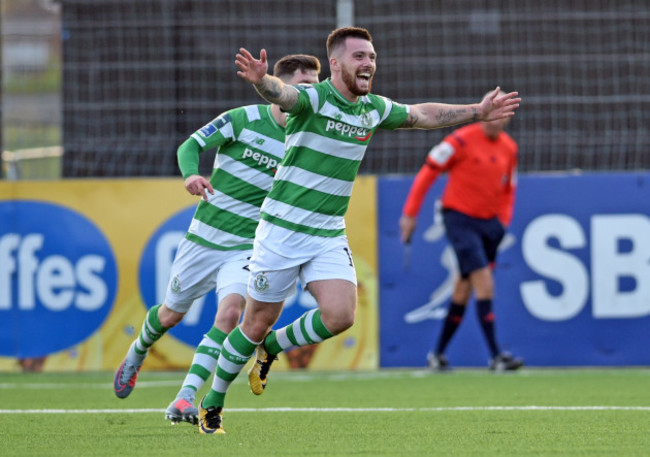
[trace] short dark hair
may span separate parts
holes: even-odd
[[[357,27],[342,27],[337,29],[336,29],[329,34],[327,41],[327,52],[328,58],[330,58],[334,49],[344,44],[346,39],[350,37],[364,39],[372,43],[372,36],[365,28]]]
[[[276,62],[273,69],[273,75],[280,78],[289,77],[293,76],[296,70],[307,71],[314,70],[320,75],[321,67],[319,59],[311,55],[299,54],[294,54],[292,55],[287,55]]]

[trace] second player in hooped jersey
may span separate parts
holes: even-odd
[[[210,181],[214,189],[214,194],[208,195],[208,200],[202,200],[198,205],[187,234],[186,238],[204,246],[222,250],[240,249],[252,249],[255,230],[259,219],[259,208],[264,198],[270,189],[278,165],[284,155],[284,142],[285,130],[273,118],[270,105],[252,105],[227,111],[193,134],[190,141],[196,141],[203,151],[219,147]],[[191,159],[182,164],[184,178],[198,173],[198,162],[194,154],[194,163],[186,163]]]

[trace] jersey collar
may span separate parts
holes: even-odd
[[[331,78],[326,78],[325,82],[330,88],[335,97],[340,101],[345,104],[353,106],[362,103],[366,103],[368,100],[367,95],[360,96],[356,102],[351,102],[342,95],[339,90],[335,87],[331,81]]]
[[[275,119],[272,112],[271,107],[271,105],[267,105],[266,107],[268,116],[269,117],[271,122],[275,128],[281,129],[283,132],[285,129],[285,127],[281,126]]]

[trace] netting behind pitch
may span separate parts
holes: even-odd
[[[647,1],[557,0],[548,1],[518,0],[494,2],[480,1],[448,1],[428,2],[405,0],[400,2],[374,1],[370,10],[357,9],[357,23],[374,31],[375,45],[380,54],[381,72],[376,78],[375,91],[411,103],[429,99],[450,102],[472,102],[497,85],[508,91],[518,90],[524,102],[508,130],[521,146],[520,171],[581,169],[600,170],[650,168],[650,136],[646,116],[650,109],[650,12]],[[412,132],[400,132],[397,139],[391,133],[391,147],[382,149],[365,163],[368,169],[411,171],[421,162],[424,152],[451,130],[445,129],[413,136]]]
[[[395,1],[354,1],[355,24],[370,29],[378,55],[378,70],[372,91],[405,103],[428,101],[467,103],[478,101],[485,92],[499,84],[504,90],[518,90],[525,101],[508,130],[520,145],[520,171],[650,169],[650,133],[645,119],[650,108],[650,11],[646,0],[508,0],[493,2],[483,0]],[[67,0],[63,2],[64,52],[64,122],[65,174],[69,176],[148,176],[177,174],[175,149],[188,135],[221,112],[232,107],[262,102],[252,88],[237,77],[234,56],[241,45],[256,52],[265,47],[272,63],[286,53],[312,53],[321,59],[328,77],[325,41],[328,34],[336,25],[336,1],[278,1],[150,0],[130,1]],[[452,130],[448,128],[432,131],[378,132],[369,148],[361,171],[376,173],[411,173],[418,169],[428,149]]]
[[[175,150],[190,134],[227,109],[251,103],[264,103],[251,86],[236,76],[235,55],[241,46],[258,53],[262,47],[267,47],[271,67],[283,54],[304,53],[317,55],[325,63],[323,38],[335,27],[335,10],[333,4],[316,0],[285,2],[194,0],[190,1],[156,0],[120,1],[73,0],[64,2],[64,125],[65,173],[69,176],[114,176],[169,175],[177,173]]]

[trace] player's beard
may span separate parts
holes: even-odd
[[[367,95],[371,91],[372,81],[372,75],[367,84],[367,88],[362,89],[357,83],[356,72],[354,73],[348,71],[343,69],[341,76],[343,82],[351,93],[356,96],[360,96]]]

